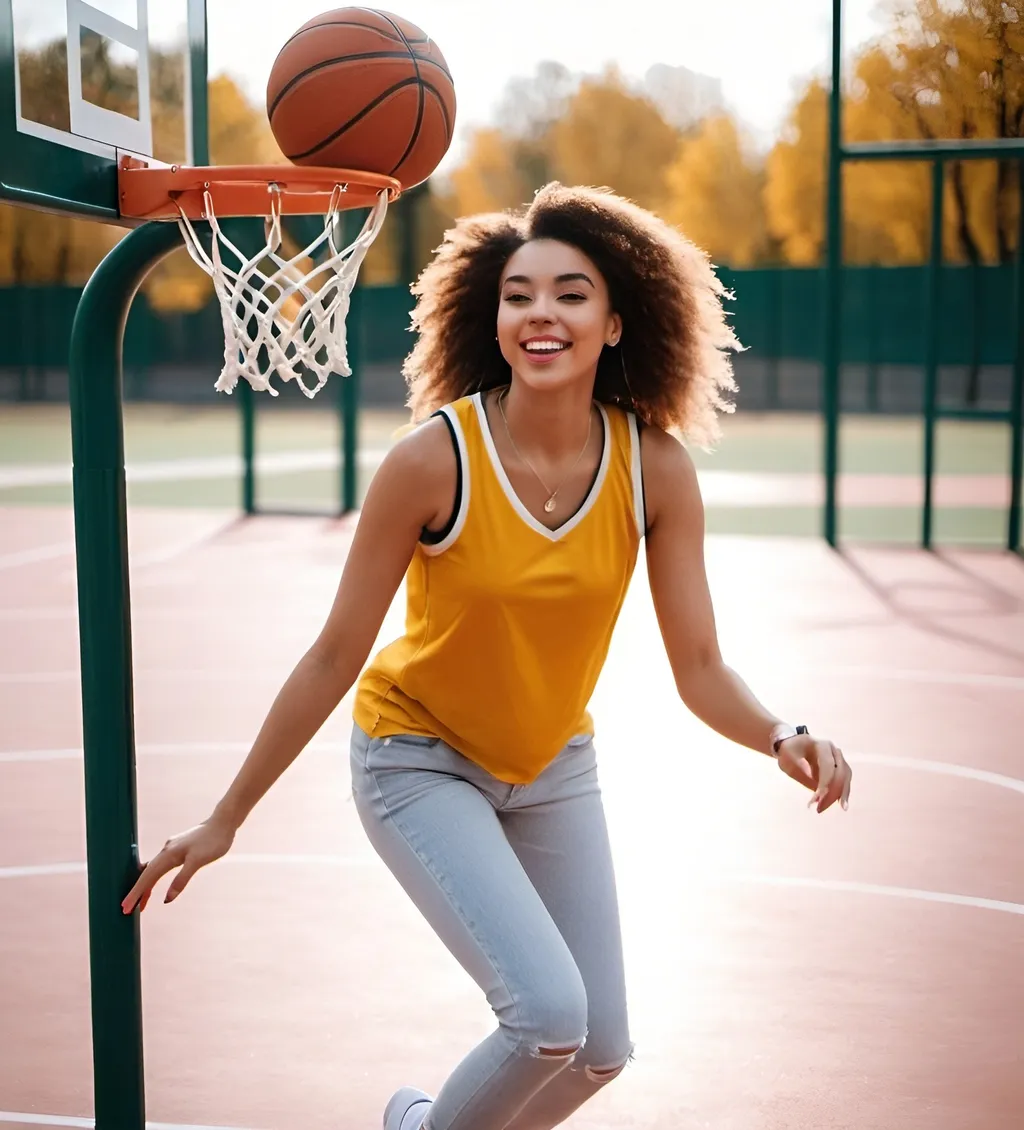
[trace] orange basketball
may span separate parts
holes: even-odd
[[[305,23],[283,46],[272,68],[267,91],[267,110],[272,131],[284,154],[296,164],[333,166],[393,176],[407,189],[423,181],[432,173],[450,147],[457,105],[451,75],[441,51],[419,27],[397,16],[369,8],[351,7],[327,12]]]

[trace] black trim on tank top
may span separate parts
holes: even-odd
[[[649,533],[649,525],[647,517],[646,500],[644,485],[642,458],[642,432],[645,425],[643,420],[637,415],[635,416],[636,422],[638,443],[641,447],[640,457],[639,461],[640,467],[640,479],[641,501],[645,538]]]
[[[453,423],[445,412],[439,410],[432,414],[431,418],[438,417],[444,420],[452,443],[456,460],[456,484],[453,507],[449,519],[441,530],[433,531],[423,527],[419,539],[421,543],[428,545],[436,545],[445,540],[452,532],[456,524],[461,507],[463,487],[463,469],[458,442]]]

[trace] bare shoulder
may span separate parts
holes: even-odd
[[[431,418],[415,427],[396,442],[385,457],[374,478],[364,509],[371,508],[378,501],[385,504],[389,510],[398,507],[422,526],[433,526],[441,514],[440,524],[447,520],[453,501],[457,478],[457,460],[447,423],[442,418]]]
[[[696,470],[692,458],[686,448],[678,439],[657,427],[645,426],[641,433],[641,461],[648,527],[653,530],[660,516],[687,514],[702,521],[702,506]]]
[[[402,469],[430,475],[455,469],[455,457],[447,422],[439,417],[433,417],[414,426],[400,437],[391,449],[387,458]]]

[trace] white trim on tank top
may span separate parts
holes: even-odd
[[[461,472],[461,494],[458,511],[451,530],[443,540],[434,544],[420,542],[419,547],[426,556],[437,556],[452,546],[461,533],[467,519],[470,494],[470,482],[469,463],[465,436],[458,416],[451,406],[445,406],[440,409],[452,426],[455,435],[457,447],[456,456],[460,464]]]
[[[640,437],[637,419],[634,413],[628,411],[627,415],[629,426],[631,457],[631,473],[635,516],[639,537],[643,540],[646,530],[646,523],[643,490],[642,485],[642,466]]]
[[[602,456],[597,475],[582,505],[573,516],[553,530],[545,526],[526,508],[514,490],[498,455],[489,426],[481,392],[472,396],[486,450],[499,484],[513,508],[526,525],[550,541],[558,541],[578,525],[587,515],[596,503],[607,475],[613,442],[608,414],[599,402],[595,402],[603,421],[603,443]]]

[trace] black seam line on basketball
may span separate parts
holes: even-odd
[[[402,156],[390,172],[389,176],[394,176],[397,171],[404,163],[412,151],[418,138],[422,125],[425,107],[425,93],[418,60],[416,55],[401,29],[386,13],[381,12],[380,15],[389,22],[405,44],[409,55],[412,59],[418,82],[418,104],[416,121],[406,148]]]
[[[445,131],[446,146],[451,144],[452,136],[452,127],[444,101],[439,91],[428,82],[423,82],[424,89],[432,93],[435,97],[442,115],[444,121]]]
[[[327,26],[354,27],[373,32],[396,43],[403,42],[402,38],[388,35],[384,30],[365,23],[361,23],[357,21],[333,21],[320,21],[312,26],[300,29],[291,36],[282,46],[281,50],[301,35],[310,33]],[[428,35],[421,39],[407,41],[419,46],[432,42]],[[359,9],[366,11],[370,9]]]
[[[401,41],[408,46],[412,42],[424,42],[422,41],[412,41],[408,40],[403,31],[386,12],[380,10],[359,6],[356,10],[379,16],[387,22],[392,28]],[[425,41],[430,41],[428,36]]]
[[[397,83],[382,93],[352,118],[327,137],[306,151],[295,154],[285,154],[291,162],[309,157],[326,147],[368,115],[382,103],[400,90],[415,84],[422,85],[422,81],[414,77],[410,77]]]
[[[385,59],[404,60],[410,57],[406,51],[395,52],[370,52],[333,57],[314,64],[292,77],[276,96],[268,110],[268,118],[272,118],[283,97],[301,81],[319,70],[339,64],[352,61]],[[451,80],[451,76],[445,67],[430,60],[418,60],[427,63],[439,69]],[[419,78],[418,67],[416,71]]]

